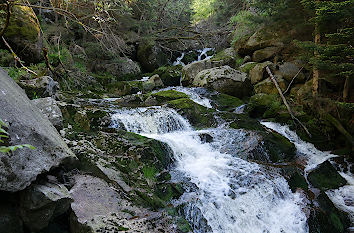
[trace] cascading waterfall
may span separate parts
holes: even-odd
[[[305,142],[299,138],[297,134],[294,131],[290,130],[288,126],[277,123],[271,122],[260,122],[265,126],[281,134],[289,139],[296,146],[299,156],[304,156],[307,160],[307,164],[305,170],[307,173],[315,168],[320,164],[328,160],[333,163],[330,158],[338,157],[337,156],[328,152],[319,151],[313,144]],[[348,213],[352,223],[352,230],[354,230],[354,195],[354,177],[350,170],[350,164],[348,164],[348,172],[340,171],[339,170],[339,174],[346,180],[348,184],[335,190],[326,191],[326,193],[333,203],[340,209]]]
[[[300,194],[291,192],[285,179],[275,172],[268,171],[258,164],[248,162],[240,158],[242,151],[242,146],[231,146],[237,141],[241,145],[247,135],[247,131],[224,128],[218,128],[199,131],[193,129],[187,120],[171,109],[163,107],[149,107],[151,108],[119,109],[112,117],[113,127],[123,127],[128,131],[168,143],[174,154],[175,162],[171,172],[174,180],[179,181],[184,181],[187,192],[176,202],[184,203],[185,216],[193,228],[193,232],[199,232],[242,233],[247,232],[251,233],[308,232],[307,219],[301,208],[302,198]],[[200,134],[208,134],[213,137],[213,141],[209,143],[201,141]]]

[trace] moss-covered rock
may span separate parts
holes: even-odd
[[[314,208],[311,212],[310,216],[308,220],[309,230],[310,232],[321,233],[330,233],[335,232],[342,233],[346,232],[350,225],[350,221],[348,217],[345,213],[341,211],[336,208],[328,197],[324,192],[321,192],[319,196],[317,197],[316,202],[317,202]]]
[[[234,48],[228,48],[221,51],[214,55],[211,59],[212,63],[223,65],[227,65],[233,68],[235,68],[239,67],[242,63],[243,59],[240,57],[239,57]]]
[[[162,81],[165,86],[179,86],[182,74],[182,66],[180,65],[176,66],[164,66],[159,68],[152,73],[157,74],[160,76],[160,77]]]
[[[275,117],[282,107],[280,98],[276,95],[271,95],[262,93],[254,95],[250,98],[249,103],[247,107],[247,111],[251,117],[255,117],[256,118],[261,117],[266,118]]]
[[[339,174],[330,162],[326,161],[318,166],[315,170],[311,171],[308,176],[308,179],[314,187],[321,189],[321,190],[336,189],[346,184],[347,183],[345,179]]]
[[[244,64],[239,67],[238,69],[242,72],[249,74],[249,72],[259,63],[253,62],[248,62]]]
[[[155,98],[158,102],[160,104],[162,104],[169,101],[184,98],[188,98],[190,97],[186,94],[181,92],[179,92],[175,90],[165,90],[167,91],[162,91],[155,93],[151,94],[151,96]]]
[[[254,90],[256,94],[262,93],[269,94],[274,94],[274,95],[278,94],[278,91],[273,82],[270,78],[268,78],[258,83],[254,86]],[[277,75],[275,77],[277,80],[278,84],[280,88],[283,92],[285,91],[287,87],[287,83],[286,82],[281,76]]]
[[[217,93],[219,94],[213,95],[211,97],[212,100],[215,104],[217,109],[223,111],[228,111],[233,110],[243,104],[243,101],[236,97],[221,93]]]
[[[127,95],[135,94],[143,90],[143,82],[137,81],[119,81],[108,85],[106,89],[108,90],[108,95],[113,97],[117,97]]]
[[[15,5],[12,9],[12,11],[9,25],[6,30],[5,35],[6,39],[13,43],[15,49],[18,55],[21,55],[21,58],[29,59],[33,62],[39,60],[41,52],[37,46],[38,41],[39,43],[40,29],[39,22],[36,15],[31,7]],[[5,10],[0,10],[0,25],[5,25],[6,16],[7,14]]]
[[[257,64],[250,70],[249,75],[252,84],[255,84],[265,79],[266,74],[265,76],[266,71],[265,71],[267,66],[272,66],[273,64],[272,62],[268,61],[265,62]]]
[[[215,120],[212,114],[216,111],[212,109],[209,109],[203,106],[196,103],[190,99],[188,98],[182,98],[180,99],[174,100],[167,102],[167,106],[176,109],[182,116],[186,117],[193,126],[199,128],[205,128],[213,126],[215,124]]]
[[[166,54],[163,53],[162,49],[158,46],[157,45],[155,41],[151,39],[147,39],[139,44],[137,55],[138,59],[144,70],[149,71],[147,72],[152,72],[159,67],[162,66],[166,65],[168,63],[168,59],[166,55]]]

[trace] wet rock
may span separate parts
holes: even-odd
[[[277,95],[271,95],[263,93],[259,93],[251,97],[248,105],[247,106],[247,111],[250,116],[254,118],[258,118],[261,117],[265,118],[270,117],[275,117],[284,107],[281,102],[280,97]]]
[[[32,100],[32,104],[33,102],[37,107],[49,120],[54,126],[57,130],[59,130],[63,128],[63,118],[62,113],[56,102],[53,98],[49,97],[45,98],[36,99]]]
[[[216,109],[223,111],[231,111],[238,107],[242,105],[243,103],[239,98],[225,94],[219,93],[215,95],[211,95],[210,98],[215,106]]]
[[[345,185],[347,183],[345,179],[340,175],[329,161],[327,161],[317,166],[314,170],[309,173],[308,178],[308,179],[314,187],[321,189],[321,190],[336,189],[340,187]]]
[[[168,102],[166,106],[176,109],[182,116],[186,117],[193,126],[199,128],[205,128],[213,126],[216,123],[213,114],[216,111],[213,109],[209,109],[203,106],[196,103],[190,99],[188,98],[180,98],[182,99],[173,100]]]
[[[187,94],[173,90],[165,90],[167,91],[162,91],[155,93],[151,94],[152,97],[156,97],[155,98],[158,102],[160,105],[168,101],[184,98],[189,98],[189,96]]]
[[[154,74],[158,74],[160,77],[165,87],[166,86],[179,86],[181,81],[182,71],[182,66],[180,65],[176,65],[178,66],[167,66],[161,67],[154,71]]]
[[[206,143],[210,143],[213,142],[213,138],[210,134],[204,133],[203,134],[199,134],[199,136],[202,142]]]
[[[261,93],[270,94],[278,94],[278,91],[273,82],[270,78],[268,78],[258,83],[254,86],[255,93],[257,94]],[[281,90],[284,92],[285,91],[287,87],[287,83],[285,81],[281,76],[277,75],[273,77],[275,77]]]
[[[65,186],[61,184],[46,183],[44,184],[35,184],[31,185],[28,189],[21,193],[20,210],[22,218],[26,227],[32,231],[38,231],[47,227],[50,221],[56,217],[63,214],[70,208],[70,204],[72,200],[68,190]]]
[[[252,60],[256,62],[261,62],[271,58],[275,56],[281,49],[278,47],[269,47],[262,49],[258,50],[253,53]]]
[[[249,75],[252,84],[255,84],[261,81],[265,78],[266,68],[268,66],[272,66],[273,64],[272,62],[268,61],[267,62],[261,63],[256,65],[250,70]]]
[[[309,229],[310,232],[317,232],[330,233],[335,232],[342,233],[346,232],[350,225],[350,221],[348,218],[347,214],[341,211],[336,208],[328,197],[324,192],[321,192],[319,196],[316,198],[314,207],[311,211],[308,221]]]
[[[143,69],[149,72],[152,72],[159,67],[166,65],[168,63],[168,59],[166,55],[158,45],[156,45],[156,42],[152,40],[148,41],[145,41],[139,44],[138,50],[137,52],[137,56],[141,65],[142,65]]]
[[[301,70],[300,69],[296,64],[290,62],[286,62],[279,66],[279,72],[283,77],[286,80],[290,82],[296,75],[295,83],[303,82],[305,80],[305,76],[303,72],[297,73]]]
[[[14,151],[10,156],[6,154],[0,154],[0,161],[0,190],[9,191],[13,192],[25,189],[38,175],[48,171],[52,168],[61,165],[59,164],[67,165],[71,164],[76,160],[75,156],[67,146],[51,123],[40,111],[37,107],[33,105],[20,87],[2,70],[0,70],[0,107],[2,110],[0,113],[0,118],[8,123],[9,127],[8,131],[11,145],[25,144],[29,144],[35,147],[35,150],[25,149]]]
[[[204,87],[215,90],[222,93],[241,98],[250,95],[251,91],[251,87],[250,80],[247,76],[247,74],[243,73],[232,68],[228,66],[221,66],[223,67],[218,67],[205,70],[199,72],[193,81],[193,86],[200,87]]]
[[[20,87],[24,89],[28,97],[31,99],[46,97],[51,97],[56,98],[57,91],[60,89],[58,82],[54,81],[50,76],[42,76],[42,77],[34,79],[28,80],[22,80],[18,83]]]
[[[148,92],[153,90],[156,89],[163,88],[164,86],[164,84],[161,79],[159,75],[158,74],[154,74],[156,75],[151,76],[147,81],[143,82],[143,90]]]

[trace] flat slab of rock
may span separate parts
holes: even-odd
[[[75,178],[75,184],[70,192],[74,200],[74,201],[71,205],[73,213],[70,219],[71,232],[76,233],[80,233],[85,232],[89,233],[100,232],[116,232],[120,231],[129,232],[173,232],[172,229],[167,229],[169,225],[165,222],[160,213],[150,211],[132,206],[128,201],[121,198],[118,192],[111,187],[104,181],[98,178],[87,175],[77,175]]]
[[[72,164],[77,158],[68,147],[52,124],[28,98],[24,92],[7,74],[4,70],[0,69],[0,118],[4,121],[8,123],[9,127],[8,131],[11,145],[25,144],[29,144],[37,148],[35,150],[25,149],[17,150],[10,155],[6,154],[0,154],[0,190],[14,192],[22,190],[28,186],[35,180],[38,175],[48,171],[52,168],[61,165]]]

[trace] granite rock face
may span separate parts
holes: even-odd
[[[20,149],[10,154],[0,154],[0,190],[14,192],[22,190],[29,186],[36,178],[40,174],[47,172],[54,167],[61,165],[69,165],[76,161],[76,157],[68,147],[52,124],[28,98],[22,89],[0,68],[0,118],[8,124],[9,142],[10,145],[29,144],[35,147],[35,150],[25,149]]]

